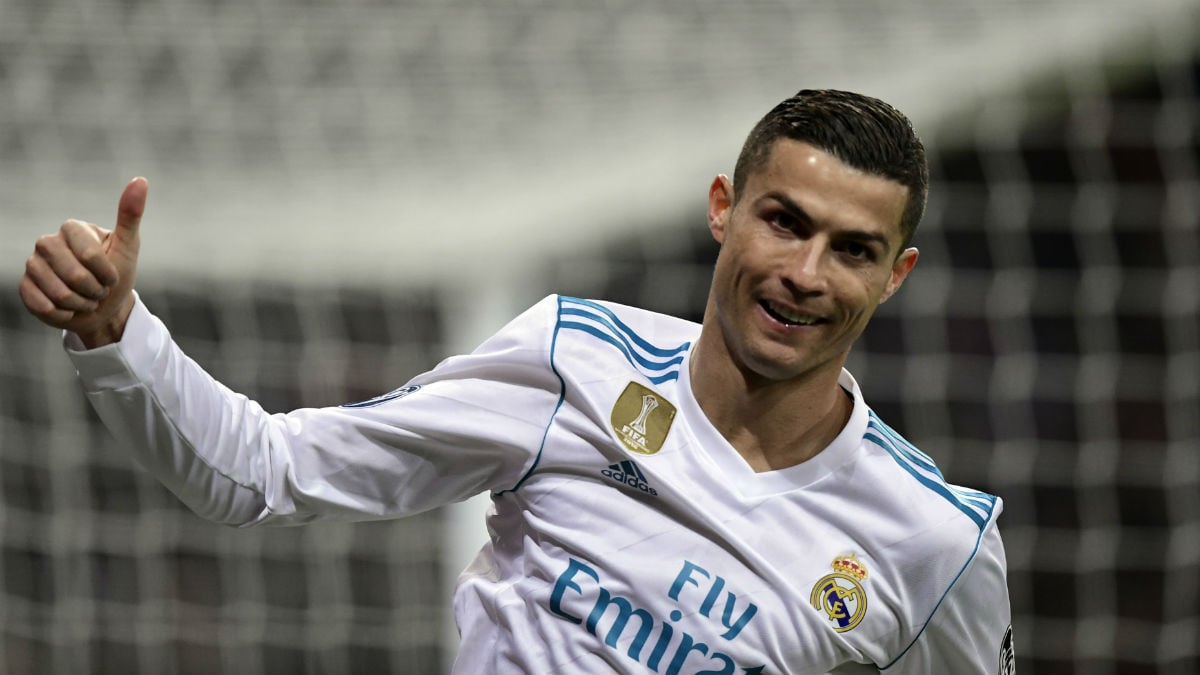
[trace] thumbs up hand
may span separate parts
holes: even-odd
[[[134,303],[132,291],[135,279],[139,246],[139,229],[148,191],[147,181],[141,177],[131,180],[121,195],[115,227],[112,231],[80,220],[66,220],[57,233],[43,236],[38,239],[18,286],[20,297],[28,310],[45,324],[76,333],[88,349],[119,341]]]

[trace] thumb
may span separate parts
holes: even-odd
[[[119,202],[116,226],[113,233],[114,244],[119,247],[126,247],[136,251],[140,223],[144,212],[148,189],[148,181],[142,177],[136,177],[130,181],[124,189]]]

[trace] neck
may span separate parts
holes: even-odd
[[[714,348],[711,337],[702,333],[691,359],[689,372],[695,397],[705,415],[756,472],[775,470],[799,464],[818,454],[834,440],[849,420],[854,403],[840,385],[841,363],[836,363],[785,381],[769,379],[738,364],[726,350]]]

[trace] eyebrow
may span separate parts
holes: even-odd
[[[779,192],[772,191],[764,194],[762,198],[768,198],[777,202],[794,217],[803,222],[811,225],[814,221],[811,217],[802,207],[789,197]],[[874,242],[879,244],[885,253],[890,249],[890,243],[887,237],[880,233],[863,230],[850,229],[838,231],[840,236],[863,242]]]

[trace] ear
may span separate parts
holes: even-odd
[[[888,283],[880,300],[881,304],[891,297],[900,287],[915,265],[919,256],[919,251],[915,248],[911,247],[906,249],[901,253],[893,264]]]
[[[709,229],[717,243],[723,243],[726,228],[734,197],[732,183],[728,177],[722,174],[714,178],[709,190],[707,217]]]

